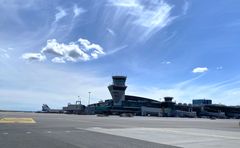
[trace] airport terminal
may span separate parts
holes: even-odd
[[[141,97],[139,96],[126,95],[125,91],[127,88],[126,84],[127,76],[112,76],[112,84],[107,87],[113,99],[107,99],[107,100],[85,106],[81,104],[81,101],[77,101],[76,104],[69,104],[61,110],[52,110],[45,104],[43,105],[42,110],[44,112],[66,113],[69,114],[94,114],[106,116],[110,115],[131,116],[148,116],[171,117],[186,117],[193,118],[197,117],[204,118],[235,118],[240,119],[240,106],[229,106],[216,104],[212,104],[212,99],[193,99],[192,104],[180,103],[175,103],[174,98],[169,96],[165,97],[163,101],[158,101],[154,99]]]
[[[239,106],[229,106],[213,104],[211,99],[194,99],[192,104],[180,103],[176,103],[173,97],[164,97],[164,101],[159,101],[152,99],[139,96],[126,95],[125,90],[127,89],[126,82],[127,76],[112,76],[113,82],[108,88],[111,94],[112,98],[107,100],[85,106],[79,100],[72,104],[68,104],[61,109],[51,109],[47,104],[43,104],[42,110],[37,113],[29,112],[0,112],[0,140],[1,148],[12,148],[16,147],[21,148],[40,148],[44,147],[49,148],[104,148],[169,148],[214,148],[225,147],[238,148],[240,143],[240,125],[239,120],[240,110]]]

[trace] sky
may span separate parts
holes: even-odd
[[[240,11],[239,7],[240,1],[236,0],[200,0],[113,0],[53,0],[49,1],[37,0],[0,0],[0,109],[19,110],[41,110],[41,105],[46,103],[53,108],[59,108],[80,99],[83,104],[87,105],[89,92],[91,92],[91,103],[111,98],[107,86],[112,83],[111,75],[127,75],[127,87],[126,94],[140,96],[160,100],[166,96],[172,96],[176,102],[191,103],[192,99],[212,99],[214,104],[240,105]]]

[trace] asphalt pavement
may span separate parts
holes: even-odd
[[[3,148],[64,148],[142,148],[163,148],[186,147],[197,147],[201,146],[210,147],[238,147],[240,144],[240,129],[238,124],[239,120],[221,120],[199,119],[175,118],[145,117],[120,117],[116,116],[102,117],[98,117],[94,115],[77,115],[55,114],[31,113],[27,113],[1,112],[0,123],[0,147]],[[29,123],[25,121],[31,121]]]

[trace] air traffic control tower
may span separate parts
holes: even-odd
[[[111,94],[113,101],[114,104],[112,105],[116,106],[120,106],[122,105],[122,101],[126,100],[125,99],[125,91],[127,87],[125,84],[127,77],[125,76],[112,76],[113,82],[113,84],[108,86],[108,88]]]

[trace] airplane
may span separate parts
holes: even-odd
[[[37,113],[63,113],[63,110],[61,109],[51,109],[47,104],[43,104],[42,107],[42,111],[38,111]]]

